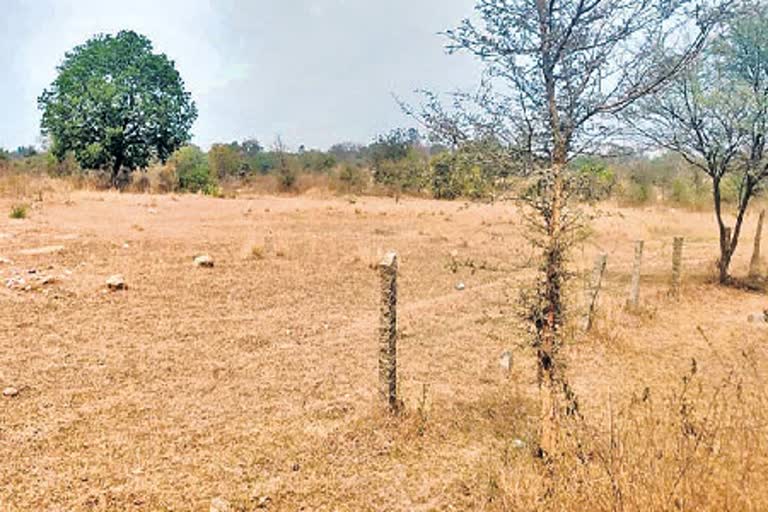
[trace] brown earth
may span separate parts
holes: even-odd
[[[530,341],[517,313],[519,292],[535,275],[536,259],[522,217],[512,205],[361,198],[355,200],[264,197],[225,199],[77,192],[68,197],[36,203],[26,220],[0,219],[0,273],[0,387],[17,387],[18,396],[0,398],[0,511],[59,510],[207,510],[216,496],[229,501],[234,510],[546,510],[612,509],[598,492],[549,499],[539,494],[540,467],[528,448],[514,448],[520,439],[529,447],[535,442],[537,385]],[[572,251],[572,268],[580,272],[571,285],[576,300],[595,254],[608,253],[608,269],[595,329],[588,337],[570,328],[566,370],[587,422],[602,434],[618,410],[646,388],[661,395],[677,388],[695,360],[704,383],[714,389],[728,374],[728,363],[748,356],[754,364],[753,392],[765,396],[768,329],[746,317],[767,307],[765,295],[712,285],[716,245],[712,215],[659,208],[625,210],[606,205],[591,226],[592,235]],[[723,487],[700,490],[683,473],[671,486],[673,496],[653,501],[662,509],[764,510],[768,499],[758,480],[768,475],[764,440],[743,444],[739,435],[738,454],[753,453],[737,475],[730,461],[716,455],[706,459],[707,478]],[[400,389],[406,412],[394,418],[382,413],[377,397],[377,281],[371,264],[389,248],[400,252]],[[635,240],[646,239],[641,314],[624,310]],[[672,237],[686,236],[683,298],[678,303],[667,297]],[[756,218],[749,218],[733,274],[745,275]],[[123,274],[128,290],[108,293],[104,282],[111,274]],[[624,488],[624,508],[641,510],[640,491]],[[515,354],[511,376],[504,375],[497,361],[505,349]],[[216,259],[212,269],[194,267],[193,257],[204,252]],[[766,425],[757,423],[749,431],[766,438]],[[0,199],[0,212],[8,212],[13,201]],[[5,286],[13,276],[24,278],[23,285]],[[54,279],[43,285],[31,270]]]

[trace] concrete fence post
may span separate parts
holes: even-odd
[[[396,252],[388,252],[378,264],[381,291],[380,306],[379,335],[379,367],[380,395],[390,411],[394,412],[398,409],[397,388],[397,288],[398,259]]]
[[[682,258],[684,242],[684,237],[675,237],[674,241],[672,263],[672,274],[671,295],[676,298],[679,298],[681,293],[682,279]]]
[[[750,263],[749,276],[755,278],[759,276],[760,272],[761,246],[761,240],[766,210],[762,210],[759,215],[755,238],[752,258]]]
[[[583,327],[585,331],[589,331],[592,327],[597,300],[601,286],[607,262],[607,255],[601,254],[596,258],[591,280],[587,293],[587,309]]]
[[[627,303],[628,309],[635,309],[639,307],[640,280],[641,276],[641,268],[644,245],[644,240],[639,240],[635,242],[635,252],[633,268],[630,287],[629,297]]]

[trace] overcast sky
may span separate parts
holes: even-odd
[[[392,94],[413,98],[414,89],[427,88],[446,92],[475,85],[479,77],[479,67],[469,56],[446,56],[443,37],[436,33],[451,27],[472,14],[473,0],[23,0],[0,0],[0,147],[11,148],[38,142],[40,117],[35,99],[55,79],[55,70],[65,52],[95,34],[131,29],[149,36],[157,50],[173,59],[199,107],[199,118],[194,127],[194,142],[207,147],[210,143],[256,137],[268,145],[279,133],[290,146],[326,147],[338,141],[367,142],[377,134],[395,127],[412,125],[393,100]]]

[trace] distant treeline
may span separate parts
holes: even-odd
[[[324,151],[302,147],[289,151],[279,138],[268,148],[254,138],[238,142],[213,144],[207,153],[193,144],[179,148],[166,163],[158,162],[133,176],[133,188],[143,191],[169,192],[182,191],[219,195],[226,185],[245,185],[262,177],[273,179],[277,191],[295,191],[302,176],[325,177],[327,185],[342,193],[383,193],[398,197],[403,194],[442,199],[465,199],[483,200],[525,193],[527,182],[500,164],[487,160],[485,148],[474,143],[455,148],[431,144],[415,129],[397,129],[376,138],[370,144],[338,143]],[[693,208],[707,208],[711,201],[711,186],[691,165],[675,154],[666,153],[652,158],[639,154],[617,157],[580,157],[570,164],[572,192],[583,201],[617,200],[628,205],[663,203]],[[44,173],[54,176],[90,176],[97,180],[103,171],[81,169],[73,155],[60,161],[49,152],[32,146],[24,146],[12,151],[0,150],[0,168],[29,173]],[[723,200],[727,203],[738,201],[738,181],[734,178],[732,184],[726,179],[723,185]]]

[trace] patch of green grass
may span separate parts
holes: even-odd
[[[15,219],[23,219],[27,218],[28,212],[28,206],[25,204],[17,204],[12,206],[10,214],[10,218]]]

